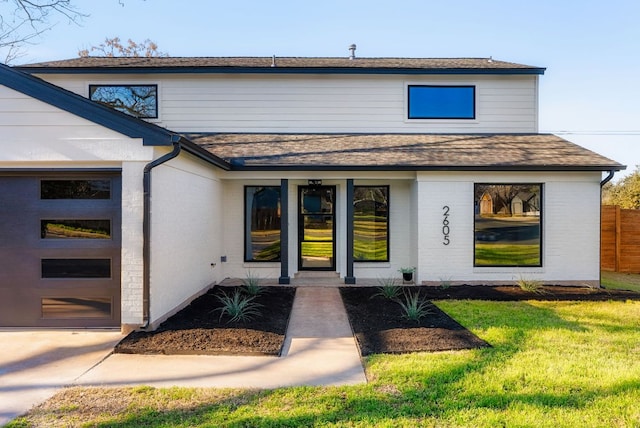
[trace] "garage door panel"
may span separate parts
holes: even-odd
[[[18,176],[0,177],[0,326],[27,326],[76,327],[117,326],[120,322],[120,282],[121,256],[120,207],[121,181],[119,175],[48,174],[44,176]],[[55,199],[61,197],[73,197],[79,194],[81,199]],[[46,196],[43,189],[48,186]]]

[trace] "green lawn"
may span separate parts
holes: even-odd
[[[612,272],[601,271],[601,280],[602,286],[608,289],[613,289],[630,290],[640,292],[640,274],[632,274]]]
[[[493,346],[478,350],[400,355],[375,355],[366,359],[368,385],[348,387],[316,387],[288,388],[266,391],[173,388],[169,389],[138,388],[110,389],[71,388],[59,394],[45,406],[9,426],[104,426],[133,427],[145,426],[214,427],[283,427],[287,426],[400,427],[432,426],[443,427],[640,427],[640,302],[536,302],[439,301],[440,307]]]

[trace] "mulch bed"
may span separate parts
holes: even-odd
[[[379,291],[377,287],[360,287],[358,288],[342,288],[341,292],[348,316],[362,355],[366,355],[382,353],[402,353],[426,351],[437,351],[470,349],[491,346],[476,336],[430,302],[427,303],[428,315],[417,321],[413,321],[403,318],[401,306],[396,302],[377,294]]]
[[[429,300],[453,299],[462,300],[466,299],[477,300],[507,301],[538,300],[554,301],[559,300],[601,301],[614,300],[618,301],[633,300],[640,300],[640,293],[631,291],[619,290],[609,290],[602,288],[596,288],[572,286],[542,286],[539,293],[524,290],[517,286],[503,286],[461,285],[463,286],[439,287],[421,287],[421,292]]]
[[[221,305],[215,296],[223,290],[229,294],[233,292],[235,287],[223,287],[217,286],[195,300],[187,307],[163,323],[157,330],[150,332],[132,332],[114,348],[117,353],[158,354],[253,355],[280,355],[282,348],[296,289],[292,287],[264,287],[268,291],[259,297],[262,316],[245,323],[227,323],[215,309]],[[489,346],[435,306],[429,302],[430,314],[418,323],[403,319],[398,303],[377,296],[371,297],[379,291],[374,287],[346,287],[341,290],[347,313],[363,356],[375,353],[404,353],[420,351],[437,351],[467,349]],[[640,293],[627,291],[592,289],[584,287],[544,286],[542,295],[531,293],[514,286],[472,286],[430,287],[420,287],[421,295],[428,300],[457,299],[477,299],[501,301],[528,300],[588,300],[595,301],[618,300],[640,300]]]
[[[217,296],[223,291],[230,295],[236,287],[222,287],[216,286],[203,295],[192,301],[190,305],[167,320],[154,331],[148,332],[141,331],[129,333],[115,348],[115,353],[157,354],[245,355],[280,355],[282,348],[295,293],[295,287],[264,287],[265,291],[256,300],[261,306],[261,316],[247,322],[228,323],[224,316],[220,321],[220,312],[215,310],[221,306]]]

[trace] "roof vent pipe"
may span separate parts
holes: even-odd
[[[355,58],[355,54],[356,46],[355,44],[351,44],[349,47],[350,53],[349,59],[352,60],[356,59]]]
[[[276,65],[276,55],[274,55],[273,54],[272,59],[271,67],[274,67],[275,69]]]

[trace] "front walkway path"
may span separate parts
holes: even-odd
[[[346,385],[366,383],[366,378],[338,288],[318,287],[299,287],[296,292],[282,357],[248,356],[178,356],[114,354],[76,380],[76,385],[120,386],[131,385],[206,387],[274,388],[288,386],[313,385]]]

